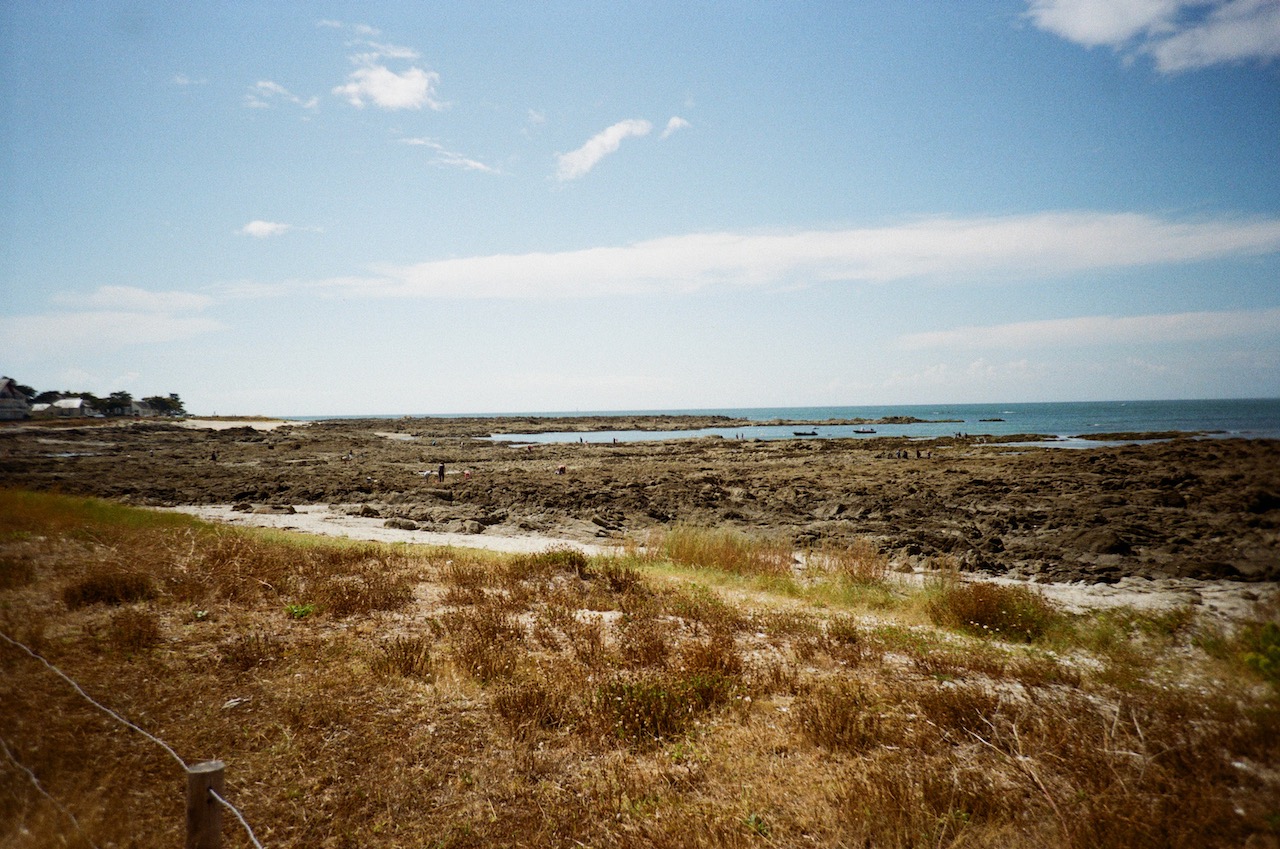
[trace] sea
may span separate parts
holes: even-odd
[[[956,435],[1005,437],[1024,434],[1050,438],[1027,441],[1067,448],[1088,447],[1133,440],[1100,440],[1087,438],[1098,435],[1178,432],[1198,434],[1205,438],[1280,438],[1280,398],[1260,399],[1067,402],[693,409],[535,412],[480,414],[476,417],[518,416],[555,417],[642,415],[720,415],[754,422],[748,425],[687,430],[653,431],[618,430],[614,431],[529,433],[494,433],[490,439],[517,443],[600,442],[627,442],[698,438],[715,436],[730,439],[858,438],[899,437],[926,439]],[[780,425],[767,422],[815,422],[856,419],[875,420],[898,416],[926,420],[916,424],[834,425]],[[856,427],[873,427],[875,434],[856,433]]]

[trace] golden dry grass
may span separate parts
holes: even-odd
[[[188,761],[217,757],[228,763],[227,791],[268,847],[581,846],[1163,847],[1273,845],[1280,828],[1280,720],[1274,691],[1250,664],[1267,632],[1263,623],[1209,640],[1192,619],[1060,622],[1030,646],[1020,624],[1006,640],[924,625],[877,604],[873,622],[856,603],[832,610],[829,595],[755,593],[746,609],[693,579],[712,567],[737,575],[743,567],[718,561],[686,573],[639,556],[588,558],[564,550],[523,557],[324,542],[220,529],[96,502],[0,491],[0,630],[41,652],[107,705],[169,742]],[[184,778],[174,762],[152,744],[101,714],[23,652],[0,644],[0,739],[100,847],[178,845],[182,839]],[[16,765],[0,759],[0,845],[18,848],[89,844]],[[73,590],[122,565],[146,580],[150,596]],[[814,580],[888,582],[888,577],[835,570]],[[861,563],[876,559],[865,551],[828,556]],[[906,614],[938,598],[915,602],[897,589]],[[248,845],[228,820],[226,846]]]

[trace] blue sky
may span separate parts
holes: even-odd
[[[36,388],[180,394],[194,413],[323,415],[1280,396],[1280,0],[1045,0],[830,3],[66,3],[17,0],[0,5],[3,154],[0,172],[0,371]]]

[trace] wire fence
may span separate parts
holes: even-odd
[[[176,761],[190,777],[197,772],[166,742],[126,719],[93,698],[75,681],[34,650],[0,631],[0,639],[20,650],[41,663],[98,710],[157,745]],[[95,849],[99,849],[89,838],[74,815],[63,805],[46,791],[33,772],[16,758],[4,740],[0,738],[0,746],[8,760],[25,774],[38,792],[47,799],[74,824],[77,830]],[[231,812],[241,825],[255,849],[264,849],[241,812],[214,789],[207,787],[206,792],[217,804]],[[188,830],[192,829],[191,802],[189,798],[188,805]],[[220,762],[217,771],[222,771]]]

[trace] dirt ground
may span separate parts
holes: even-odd
[[[1265,581],[1280,580],[1280,441],[1190,438],[1079,450],[984,443],[978,439],[794,439],[763,441],[711,438],[652,442],[516,445],[483,439],[492,432],[693,428],[736,425],[729,419],[629,416],[624,418],[336,420],[312,423],[107,421],[54,425],[19,423],[0,426],[0,484],[99,496],[152,506],[233,505],[243,513],[317,505],[407,531],[496,536],[548,536],[596,542],[643,537],[648,529],[681,521],[786,537],[800,547],[871,538],[904,567],[951,562],[965,569],[1035,581],[1115,583],[1136,578]]]

